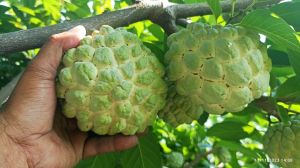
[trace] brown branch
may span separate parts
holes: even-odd
[[[254,100],[255,105],[261,108],[267,112],[272,115],[275,114],[276,116],[277,110],[276,108],[270,100],[269,97],[266,97],[264,96],[258,99]]]
[[[53,34],[56,34],[68,30],[73,27],[79,25],[83,25],[89,31],[99,28],[102,25],[107,24],[116,27],[126,26],[132,23],[145,20],[149,20],[160,25],[168,35],[176,31],[175,20],[179,18],[184,18],[194,16],[210,14],[212,13],[210,7],[206,3],[190,4],[175,4],[159,0],[144,0],[128,8],[99,15],[93,17],[70,21],[50,26],[40,28],[36,28],[15,32],[0,34],[0,54],[22,51],[41,47],[46,40]],[[252,0],[238,0],[235,7],[237,11],[245,9],[254,1]],[[231,9],[231,1],[222,1],[221,4],[223,12],[229,12]],[[262,4],[266,6],[278,2],[278,0],[270,0]]]
[[[264,96],[258,99],[254,100],[254,104],[258,107],[259,107],[265,111],[270,116],[274,116],[279,120],[281,119],[278,110],[277,112],[277,107],[273,104],[270,97],[266,97]]]
[[[138,7],[141,5],[135,5],[130,8],[117,11],[113,12],[104,13],[104,14],[88,18],[67,22],[45,27],[19,31],[10,33],[0,34],[0,54],[6,53],[26,50],[41,47],[44,42],[53,34],[56,34],[61,32],[66,31],[78,25],[83,25],[86,29],[90,31],[99,28],[101,25],[108,24],[114,27],[124,26],[138,21],[147,19],[147,16],[149,16],[151,11],[155,8],[155,5],[148,7],[147,10],[143,10],[143,7]]]

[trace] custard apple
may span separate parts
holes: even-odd
[[[299,141],[300,137],[300,119],[293,119],[289,124],[279,123],[269,127],[266,133],[265,132],[263,143],[265,152],[267,153],[273,163],[281,166],[284,168],[299,167],[300,165],[300,145]]]
[[[104,24],[99,31],[95,31],[90,35],[81,40],[80,45],[67,51],[63,57],[62,62],[62,67],[58,74],[57,91],[57,96],[63,100],[63,112],[66,117],[71,118],[76,118],[79,129],[83,131],[87,131],[91,130],[100,135],[107,134],[111,135],[119,133],[127,135],[131,135],[137,132],[143,132],[146,127],[151,124],[156,117],[158,111],[164,107],[167,88],[166,84],[162,77],[164,76],[164,67],[150,50],[144,46],[137,36],[121,28],[114,29]]]
[[[177,152],[173,152],[171,153],[166,156],[167,160],[167,164],[169,168],[181,168],[183,166],[184,162],[184,157],[183,157],[182,153]]]
[[[169,36],[167,42],[169,49],[165,55],[165,62],[167,66],[167,78],[175,87],[176,96],[181,98],[176,98],[172,95],[168,95],[166,107],[171,107],[175,108],[174,99],[182,99],[183,96],[186,102],[194,103],[194,107],[202,106],[205,111],[211,114],[221,114],[225,112],[238,112],[245,108],[247,104],[259,97],[268,89],[271,66],[271,61],[267,55],[267,48],[259,40],[259,35],[249,31],[242,27],[238,26],[211,26],[199,23],[191,23],[186,28]],[[186,111],[183,109],[170,110],[166,108],[160,111],[160,116],[177,116],[176,111]],[[194,110],[194,119],[198,118],[200,113]]]
[[[167,102],[168,102],[163,109],[164,111],[159,112],[159,117],[162,118],[170,124],[175,127],[183,123],[190,123],[194,120],[198,118],[203,112],[203,108],[200,104],[200,103],[195,102],[196,99],[191,96],[181,96],[176,93],[176,89],[174,86],[170,86],[168,91]]]

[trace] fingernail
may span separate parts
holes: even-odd
[[[72,32],[80,34],[81,36],[85,36],[86,34],[86,30],[84,26],[80,25],[77,26],[69,30],[69,32]]]

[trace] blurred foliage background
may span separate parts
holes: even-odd
[[[187,167],[245,167],[249,168],[266,167],[270,167],[269,162],[265,161],[266,156],[262,150],[262,137],[267,129],[268,125],[273,122],[278,122],[279,119],[269,114],[252,102],[242,113],[228,113],[220,116],[204,114],[198,121],[195,121],[191,124],[183,124],[175,129],[158,118],[154,125],[149,130],[147,135],[141,137],[139,141],[139,145],[134,148],[127,151],[106,154],[82,161],[77,166],[78,168],[87,167],[91,167],[112,168],[116,167],[129,168],[151,168],[168,167],[172,168]],[[0,33],[4,33],[52,25],[70,20],[80,19],[123,8],[124,8],[134,3],[130,0],[39,0],[35,1],[31,0],[0,0]],[[271,97],[276,94],[280,98],[290,98],[299,100],[300,94],[299,81],[293,68],[290,63],[286,50],[269,39],[262,35],[262,41],[269,45],[268,51],[269,55],[272,58],[273,66],[271,74],[270,92],[265,95]],[[148,21],[142,21],[127,26],[128,30],[138,35],[141,40],[154,52],[161,61],[167,49],[165,42],[167,37],[161,27]],[[38,49],[16,53],[0,55],[0,88],[4,86],[25,67],[32,58],[38,53]],[[300,4],[299,0],[295,0],[274,6],[271,10],[277,14],[299,34],[300,28]],[[211,24],[232,24],[240,22],[243,17],[248,12],[237,12],[232,14],[224,13],[216,19],[214,15],[201,16],[189,18],[189,21],[196,22],[205,22]],[[277,104],[285,108],[291,116],[300,112],[299,101],[288,104],[281,102],[278,99]],[[205,2],[205,0],[174,0],[171,2],[180,3],[190,3]],[[264,18],[257,18],[264,22]]]

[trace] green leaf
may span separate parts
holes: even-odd
[[[275,66],[290,66],[289,58],[287,53],[277,50],[272,49],[268,49],[268,55],[271,59],[272,61],[272,65]]]
[[[235,167],[240,167],[240,163],[239,165],[237,157],[236,154],[236,152],[234,151],[230,151],[231,153],[232,158],[230,164],[230,166]]]
[[[162,28],[159,26],[155,24],[151,24],[148,28],[148,29],[152,34],[153,35],[159,39],[159,41],[163,41],[164,40],[164,36],[165,34]]]
[[[52,1],[46,0],[41,1],[43,2],[43,5],[47,12],[52,16],[54,20],[59,20],[61,16],[60,10],[61,2],[60,0],[50,0]]]
[[[276,98],[294,98],[300,96],[300,84],[299,86],[300,80],[295,76],[286,80],[277,90],[276,94]]]
[[[174,0],[174,2],[183,3],[183,2],[187,4],[194,3],[205,2],[205,0]]]
[[[144,45],[148,47],[155,55],[162,64],[164,64],[164,52],[160,49],[162,48],[157,47],[160,45],[157,43],[155,44],[147,42],[144,42]]]
[[[260,114],[262,114],[262,109],[256,106],[255,103],[249,103],[247,107],[240,112],[236,113],[231,113],[232,117],[227,117],[223,120],[226,121],[232,121],[242,123],[244,123],[245,126],[248,125],[249,121],[255,121],[255,118]],[[247,134],[252,134],[254,130],[251,132],[247,132],[249,133]],[[251,130],[253,128],[252,126]],[[249,136],[251,135],[247,135]]]
[[[193,124],[182,124],[177,127],[174,132],[174,134],[176,137],[176,142],[179,143],[184,146],[192,146],[197,144],[202,140],[205,138],[206,134],[204,127],[195,122],[191,123]]]
[[[89,16],[90,15],[89,8],[87,5],[83,5],[81,6],[74,3],[65,3],[65,6],[68,11],[67,16],[70,17],[71,20],[78,19]]]
[[[16,5],[18,4],[14,5],[15,6],[21,11],[24,13],[26,13],[30,15],[35,16],[35,11],[27,7],[20,5]]]
[[[294,70],[297,75],[298,76],[296,77],[300,79],[300,49],[299,51],[288,49],[287,54],[288,52],[289,59],[292,66]]]
[[[27,14],[25,14],[20,10],[19,9],[17,6],[13,5],[12,8],[17,17],[19,17],[21,20],[22,24],[26,25],[28,28],[29,24],[28,21],[28,17],[25,15]]]
[[[212,11],[215,17],[215,18],[217,22],[218,17],[221,15],[222,11],[221,4],[220,6],[220,1],[218,0],[206,0]]]
[[[296,31],[300,31],[300,20],[299,22],[300,15],[300,11],[299,13],[300,7],[300,2],[288,2],[284,3],[278,4],[269,9],[275,13],[282,18],[289,24],[293,26]]]
[[[275,73],[270,73],[270,82],[269,83],[272,91],[280,85],[280,81],[275,77],[277,76],[273,74]]]
[[[37,1],[29,0],[23,0],[24,7],[25,6],[26,6],[30,8],[34,8],[35,2]]]
[[[261,33],[265,35],[270,39],[276,44],[280,46],[283,46],[288,49],[295,50],[300,50],[300,45],[294,30],[282,19],[280,18],[275,14],[265,9],[261,9],[253,11],[249,14],[242,20],[241,25],[259,33]]]
[[[300,44],[298,40],[294,30],[281,18],[277,15],[269,10],[264,9],[260,9],[254,11],[250,13],[242,20],[241,25],[252,30],[265,35],[273,42],[277,45],[278,45],[286,49],[286,51],[290,50],[295,52],[299,52],[300,50]],[[289,58],[296,73],[296,74],[300,74],[300,61],[296,61],[293,64],[291,60],[298,60],[300,59],[300,55],[293,57],[292,58],[289,54]]]
[[[226,141],[227,140],[222,140],[217,143],[217,146],[222,146],[227,148],[231,150],[240,152],[248,156],[253,158],[257,158],[258,156],[256,152],[249,149],[243,146],[238,142]]]
[[[285,124],[289,124],[290,119],[289,118],[287,109],[286,109],[283,107],[279,105],[277,105],[277,109],[279,113],[279,115],[283,123],[284,121]]]
[[[207,120],[209,117],[209,113],[205,112],[200,116],[200,119],[199,117],[198,121],[200,125],[204,125],[204,124]]]
[[[150,130],[146,135],[140,138],[139,139],[139,144],[134,148],[121,153],[121,162],[122,168],[155,168],[162,167],[161,161],[160,148],[158,141],[155,136]]]
[[[10,8],[6,6],[0,5],[0,10],[1,16],[3,14],[10,9]]]
[[[209,136],[213,136],[226,140],[237,140],[245,138],[250,135],[244,131],[243,128],[244,126],[248,126],[245,124],[240,122],[232,121],[226,121],[224,122],[215,124],[210,128],[208,129],[207,134]]]
[[[280,67],[274,67],[273,65],[271,73],[278,77],[284,77],[292,75],[295,75],[295,73],[292,67],[288,66]]]
[[[117,153],[106,153],[108,154],[103,154],[99,156],[94,157],[84,160],[80,161],[76,167],[77,168],[99,168],[97,167],[106,168],[111,168],[116,166],[117,162]]]

